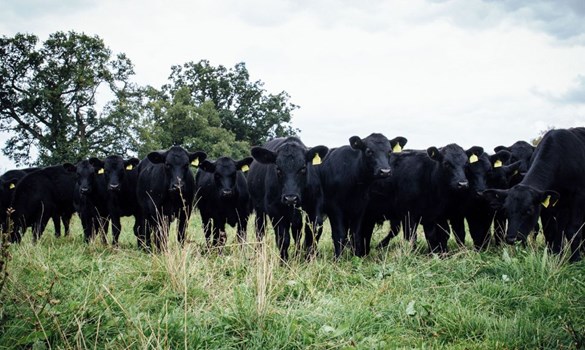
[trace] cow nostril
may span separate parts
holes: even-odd
[[[296,195],[284,195],[283,197],[283,201],[285,204],[292,205],[297,204],[299,200],[299,197]]]
[[[232,190],[228,189],[224,189],[223,191],[222,189],[221,195],[227,197],[227,196],[231,196],[233,192]]]
[[[461,181],[463,182],[458,182],[458,188],[463,189],[465,189],[469,187],[469,183],[466,181]]]
[[[391,173],[391,169],[387,168],[383,168],[385,169],[380,169],[380,175],[385,176],[389,176]]]
[[[119,185],[117,184],[112,184],[108,187],[112,190],[117,190],[119,189]]]

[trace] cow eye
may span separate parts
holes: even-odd
[[[307,170],[307,168],[305,167],[302,168],[298,171],[302,174],[306,174]]]
[[[368,156],[372,156],[374,153],[371,149],[367,148],[365,152],[366,155]]]
[[[283,174],[280,168],[276,168],[276,172],[278,177],[282,177]]]

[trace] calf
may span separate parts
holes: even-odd
[[[324,146],[318,146],[308,149],[297,137],[275,138],[260,147],[253,147],[251,151],[254,160],[251,164],[247,179],[253,207],[256,213],[256,235],[259,240],[263,238],[265,230],[265,215],[270,218],[276,234],[276,242],[280,252],[280,256],[283,261],[288,260],[288,248],[290,244],[290,231],[299,246],[302,227],[302,214],[300,209],[305,210],[310,227],[317,229],[321,226],[323,221],[322,210],[323,199],[318,176],[316,170],[322,158],[327,154],[328,148]]]
[[[529,233],[533,230],[542,211],[541,207],[547,208],[547,213],[543,213],[543,223],[547,219],[554,218],[556,222],[556,228],[544,230],[547,245],[555,253],[559,253],[562,249],[563,235],[571,245],[571,261],[580,260],[581,230],[585,222],[585,215],[583,209],[585,205],[585,171],[585,128],[573,128],[552,130],[546,133],[537,147],[532,157],[530,168],[520,183],[507,190],[491,189],[484,191],[484,194],[496,208],[501,208],[506,212],[508,219],[508,225],[506,233],[506,242],[511,244],[517,241],[525,242]]]
[[[60,233],[60,216],[68,228],[68,222],[74,212],[73,198],[76,178],[74,165],[67,163],[63,165],[46,167],[28,174],[21,179],[14,190],[11,206],[13,210],[12,218],[14,225],[11,235],[11,242],[20,242],[23,234],[27,227],[32,227],[33,233],[33,241],[36,242],[43,232],[49,219],[52,218],[55,224],[55,231]]]
[[[154,233],[154,243],[158,251],[166,249],[167,238],[170,224],[174,218],[178,218],[178,227],[177,238],[179,242],[184,245],[186,225],[192,210],[195,193],[195,182],[193,174],[189,166],[192,162],[196,166],[208,156],[203,152],[195,152],[191,153],[179,146],[173,146],[169,150],[151,152],[142,160],[138,166],[137,199],[140,207],[139,246],[150,250],[151,244],[151,233]]]
[[[392,155],[390,164],[395,174],[389,181],[384,181],[382,191],[389,194],[389,200],[385,203],[386,211],[391,222],[391,232],[380,242],[379,247],[383,247],[387,245],[392,237],[396,236],[402,224],[405,238],[413,243],[416,238],[416,230],[419,224],[422,224],[430,251],[438,253],[446,253],[449,234],[448,220],[451,208],[457,198],[457,194],[469,188],[469,182],[466,176],[465,171],[469,157],[461,147],[455,144],[451,144],[438,149],[432,146],[425,151],[406,151]],[[368,235],[373,228],[373,220],[368,220]]]
[[[118,155],[111,155],[102,160],[95,158],[90,159],[102,169],[105,182],[105,193],[107,206],[106,213],[112,224],[112,245],[117,246],[121,229],[121,217],[128,216],[135,216],[134,234],[138,237],[139,211],[139,207],[136,194],[137,178],[138,175],[137,166],[140,161],[136,158],[124,159]]]
[[[0,178],[0,227],[3,233],[7,231],[7,209],[9,208],[12,201],[13,194],[17,184],[24,176],[33,171],[40,168],[30,168],[28,169],[16,169],[10,170],[4,173]]]
[[[362,220],[369,200],[370,187],[375,180],[389,178],[392,173],[389,157],[394,147],[403,147],[407,141],[404,137],[397,137],[390,141],[383,134],[374,133],[363,139],[357,136],[349,138],[349,144],[332,150],[323,161],[322,165],[319,169],[319,175],[325,197],[325,212],[329,218],[331,226],[335,257],[339,258],[347,241],[347,235],[351,236],[354,252],[358,256],[363,256],[368,253],[371,236],[362,236],[361,231]]]
[[[225,227],[226,223],[233,227],[236,226],[238,241],[243,244],[246,239],[246,232],[248,220],[251,210],[250,197],[244,172],[248,171],[253,158],[249,157],[236,161],[228,157],[222,157],[213,162],[206,160],[202,162],[196,175],[197,197],[197,206],[201,215],[205,237],[209,245],[218,246],[225,244]]]
[[[84,233],[85,242],[89,243],[99,232],[104,244],[106,239],[108,223],[107,216],[107,203],[103,170],[100,163],[93,159],[80,161],[75,167],[76,177],[74,196],[74,206],[79,215]]]

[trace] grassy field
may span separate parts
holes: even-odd
[[[98,243],[83,244],[79,222],[74,220],[71,236],[57,239],[48,230],[37,245],[32,245],[29,231],[22,244],[10,247],[9,277],[0,297],[0,348],[65,349],[177,348],[242,349],[373,349],[414,348],[493,349],[537,348],[572,349],[585,348],[585,263],[568,264],[548,255],[539,239],[526,247],[496,247],[484,253],[453,247],[451,257],[441,258],[414,251],[397,238],[386,250],[376,250],[363,260],[346,254],[340,261],[334,263],[330,235],[324,234],[317,259],[307,263],[299,255],[283,266],[278,260],[273,234],[269,233],[265,244],[228,245],[221,254],[205,249],[197,216],[189,229],[190,244],[181,249],[173,240],[168,253],[151,255],[138,251],[127,220],[121,239],[121,248],[115,249]],[[377,242],[386,230],[379,227],[373,240]],[[235,243],[235,234],[230,230],[227,243]]]

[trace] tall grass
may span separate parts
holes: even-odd
[[[0,348],[63,348],[102,349],[137,348],[306,349],[464,348],[468,349],[553,348],[576,349],[585,347],[585,263],[568,264],[560,257],[548,255],[540,240],[527,247],[498,247],[479,254],[470,248],[459,249],[452,241],[452,253],[447,259],[427,255],[423,247],[413,251],[410,244],[397,239],[383,250],[373,250],[371,255],[363,259],[352,257],[348,252],[336,263],[327,225],[315,259],[306,263],[303,254],[295,254],[287,264],[279,261],[273,233],[269,231],[263,243],[237,244],[235,230],[228,230],[228,244],[221,250],[209,249],[205,243],[199,218],[195,217],[189,226],[187,244],[182,247],[171,238],[168,250],[157,255],[138,251],[130,220],[125,221],[119,248],[103,245],[100,241],[84,244],[80,226],[76,221],[69,237],[56,238],[48,231],[35,246],[29,232],[21,244],[10,247],[9,277],[0,298]],[[386,228],[376,230],[373,242],[378,242]],[[422,239],[417,246],[426,246]]]

